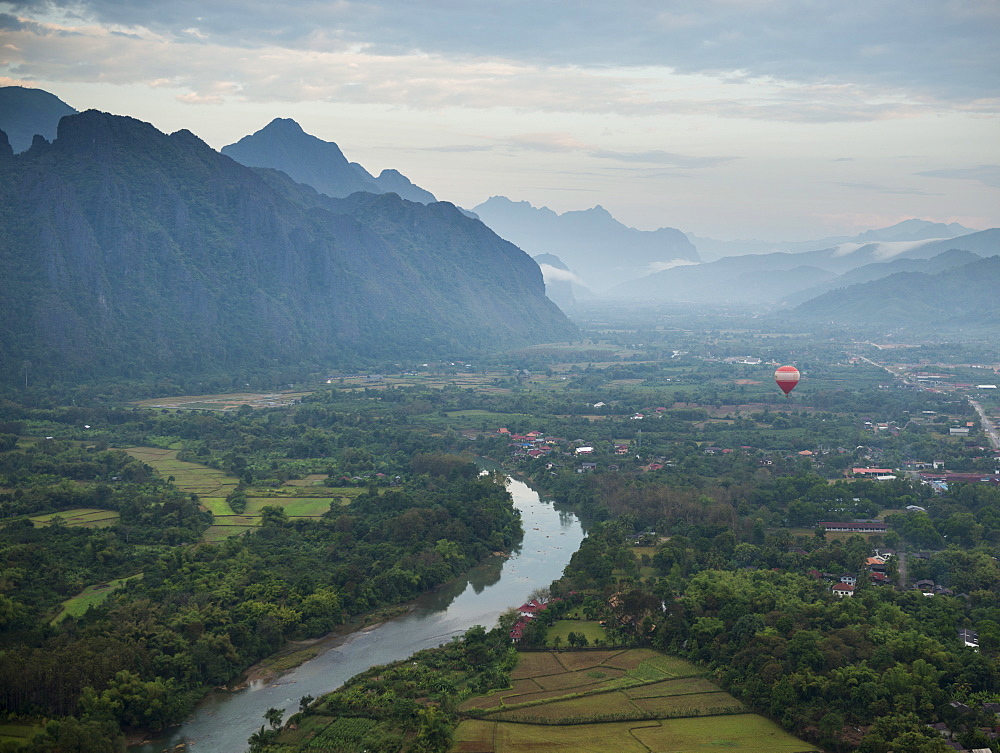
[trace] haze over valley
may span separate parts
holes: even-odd
[[[0,753],[596,753],[683,753],[721,748],[760,753],[1000,753],[1000,34],[1000,5],[994,2],[721,0],[452,3],[388,0],[247,3],[80,0],[0,0]]]

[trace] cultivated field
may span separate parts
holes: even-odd
[[[722,747],[750,753],[796,753],[815,750],[763,717],[746,713],[746,707],[703,677],[700,668],[686,661],[644,649],[564,652],[523,652],[513,674],[511,688],[465,701],[459,708],[468,717],[458,727],[451,753],[534,753],[544,751],[574,753],[610,750],[620,753],[694,753]]]
[[[109,527],[117,523],[119,516],[118,512],[93,508],[76,508],[52,513],[30,516],[31,522],[36,526],[43,526],[50,525],[54,519],[59,518],[66,526],[77,526],[93,528]]]
[[[140,447],[127,449],[129,454],[152,467],[161,476],[173,479],[174,485],[183,492],[197,494],[202,507],[213,514],[216,522],[204,533],[203,540],[211,542],[242,534],[259,525],[261,509],[267,505],[282,506],[289,518],[317,518],[329,511],[332,505],[346,505],[365,489],[354,487],[335,487],[317,486],[325,476],[312,477],[304,483],[290,482],[281,488],[266,490],[248,489],[247,508],[240,514],[234,513],[225,498],[237,487],[238,480],[222,471],[199,464],[177,460],[177,450]]]
[[[228,411],[235,410],[245,405],[255,408],[285,406],[296,402],[312,392],[301,392],[285,391],[266,393],[237,393],[221,395],[186,396],[153,399],[138,401],[135,404],[145,408],[163,409]]]

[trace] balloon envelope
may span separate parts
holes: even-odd
[[[775,373],[775,380],[777,384],[787,396],[797,384],[800,378],[800,373],[795,367],[789,366],[780,366]]]

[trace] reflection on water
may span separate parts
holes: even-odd
[[[263,724],[263,714],[271,707],[283,709],[286,717],[298,709],[299,698],[308,695],[316,697],[335,689],[349,678],[370,667],[406,658],[417,651],[444,643],[475,625],[492,626],[503,611],[523,603],[532,590],[548,585],[559,576],[584,537],[584,530],[577,516],[564,510],[556,511],[551,503],[542,501],[530,487],[514,479],[508,484],[516,507],[521,511],[524,539],[509,558],[495,558],[417,600],[415,609],[401,618],[351,635],[345,642],[266,685],[260,683],[235,693],[214,693],[205,698],[190,719],[162,740],[129,749],[141,753],[161,753],[186,740],[192,753],[238,753],[245,750],[247,738]]]

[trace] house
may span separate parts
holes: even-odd
[[[853,597],[855,590],[855,586],[841,582],[833,585],[832,590],[833,595],[838,597],[838,598]]]
[[[863,477],[868,476],[878,476],[892,474],[892,469],[880,468],[853,468],[852,472],[854,475]]]
[[[852,586],[855,586],[857,581],[856,576],[849,574],[844,574],[839,577],[841,583]]]
[[[959,640],[963,643],[965,647],[974,648],[978,648],[979,644],[979,637],[977,632],[973,630],[965,628],[957,630]]]
[[[840,522],[821,522],[816,525],[829,532],[872,533],[879,533],[884,534],[887,530],[887,525],[884,521],[872,520],[864,520],[864,521]]]
[[[547,602],[541,601],[537,599],[533,599],[517,608],[522,617],[533,619],[539,612],[544,611],[547,607]]]
[[[577,447],[575,451],[576,455],[591,454],[594,452],[594,448],[591,446],[583,446],[581,447]]]

